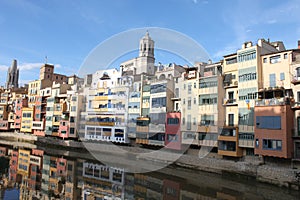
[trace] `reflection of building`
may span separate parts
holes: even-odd
[[[15,182],[17,181],[17,177],[18,165],[18,156],[19,152],[17,150],[13,150],[11,153],[10,167],[9,174],[9,180]]]
[[[82,176],[85,183],[82,189],[82,196],[86,199],[90,199],[101,198],[105,199],[107,198],[120,199],[124,199],[124,182],[125,174],[123,169],[109,167],[102,165],[85,162],[83,164],[83,172]]]

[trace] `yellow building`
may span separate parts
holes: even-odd
[[[30,150],[19,149],[18,164],[18,173],[22,175],[24,176],[22,177],[27,176],[27,178],[29,174],[30,158]]]
[[[23,106],[22,111],[21,129],[20,130],[21,132],[32,133],[32,125],[34,113],[34,108],[24,108]]]

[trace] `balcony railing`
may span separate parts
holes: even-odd
[[[235,99],[229,99],[225,98],[224,101],[224,105],[237,105],[237,100]]]
[[[289,100],[285,100],[284,98],[272,98],[270,99],[265,99],[255,100],[255,106],[267,106],[282,105],[289,105],[291,104]]]

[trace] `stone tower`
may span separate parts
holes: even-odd
[[[19,69],[17,67],[17,60],[14,59],[12,63],[12,66],[8,68],[7,76],[6,85],[5,85],[7,89],[11,88],[15,87],[13,88],[18,88],[19,84],[18,86],[19,74]]]
[[[145,73],[151,75],[153,75],[155,72],[154,61],[155,63],[154,52],[154,42],[149,35],[149,34],[148,30],[145,35],[140,41],[139,53],[139,57],[137,58],[138,64],[137,62],[138,67],[136,73],[137,74]]]
[[[54,65],[50,64],[45,64],[41,66],[40,71],[40,75],[39,79],[42,80],[49,79],[47,80],[52,80],[53,78],[54,69]]]

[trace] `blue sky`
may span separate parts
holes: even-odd
[[[0,85],[4,85],[6,77],[6,71],[13,59],[17,59],[20,69],[20,82],[25,83],[30,80],[37,79],[39,68],[45,61],[45,56],[49,57],[48,62],[56,65],[56,72],[68,75],[77,73],[85,58],[93,48],[111,36],[131,29],[145,27],[159,27],[171,29],[182,33],[192,38],[204,47],[213,61],[218,61],[225,55],[233,52],[240,48],[244,41],[256,41],[260,38],[268,38],[272,41],[280,40],[285,43],[286,48],[297,48],[297,42],[300,38],[300,1],[262,0],[245,1],[231,0],[226,1],[222,0],[161,0],[145,1],[123,0],[89,0],[85,1],[51,0],[30,1],[14,0],[0,0],[0,7]],[[168,63],[172,61],[162,57],[155,58],[157,62]]]

